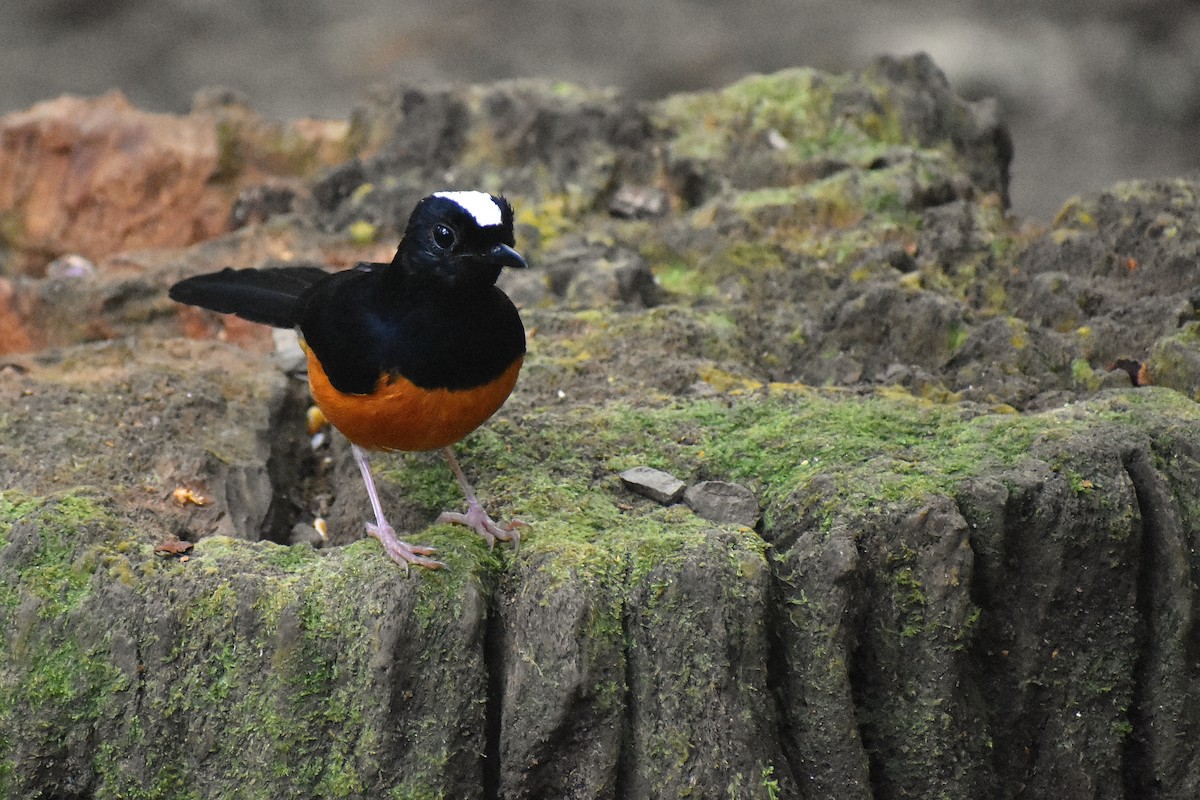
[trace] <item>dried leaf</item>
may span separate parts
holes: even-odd
[[[165,556],[171,556],[182,555],[190,551],[194,545],[192,542],[180,540],[176,538],[166,540],[156,545],[153,551],[157,554]]]
[[[173,499],[181,506],[191,505],[202,506],[206,505],[210,502],[209,499],[189,488],[181,485],[172,492]]]

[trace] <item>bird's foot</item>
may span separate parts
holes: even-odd
[[[405,566],[407,573],[410,563],[428,569],[439,569],[446,567],[444,563],[427,557],[435,554],[437,549],[428,547],[411,545],[399,539],[392,528],[388,525],[379,525],[367,523],[366,527],[369,534],[380,541],[385,551],[394,561]]]
[[[528,524],[518,519],[514,519],[502,525],[492,519],[477,501],[470,501],[466,513],[444,511],[435,522],[439,524],[449,523],[462,525],[471,528],[486,540],[491,549],[497,540],[513,542],[515,548],[519,549],[520,539],[520,528],[529,527]]]

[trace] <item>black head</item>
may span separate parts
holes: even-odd
[[[528,265],[514,249],[513,210],[504,198],[476,191],[438,192],[421,200],[412,213],[393,264],[403,268],[406,279],[420,283],[440,284],[448,288],[493,285],[503,267],[523,268]]]

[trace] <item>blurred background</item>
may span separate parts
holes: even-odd
[[[119,89],[146,110],[184,112],[198,88],[224,87],[240,91],[261,114],[274,117],[328,116],[344,118],[370,85],[379,82],[483,82],[512,77],[542,77],[594,86],[615,86],[640,99],[723,85],[746,74],[804,65],[839,72],[863,67],[880,53],[929,52],[964,97],[997,96],[1012,129],[1015,145],[1012,197],[1016,214],[1048,222],[1066,198],[1125,179],[1193,174],[1200,165],[1200,5],[1193,0],[783,0],[507,0],[191,0],[5,0],[0,5],[0,114],[66,93],[91,95]]]

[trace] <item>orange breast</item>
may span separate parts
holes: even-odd
[[[309,382],[314,399],[326,418],[353,443],[369,449],[416,451],[438,449],[457,442],[485,421],[500,408],[514,387],[523,359],[519,358],[501,375],[489,383],[466,390],[423,389],[401,377],[382,376],[375,391],[368,395],[346,394],[334,389],[315,355],[308,351]]]

